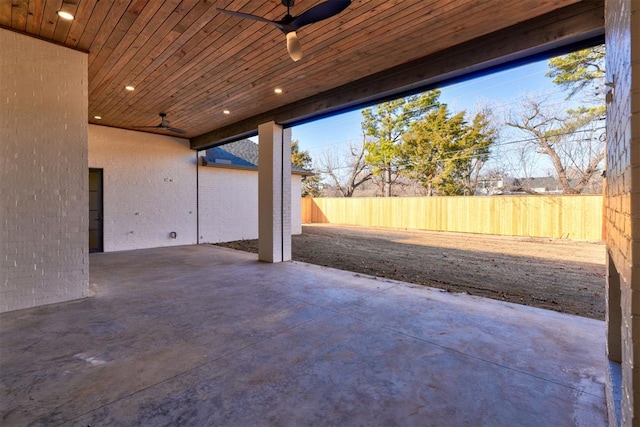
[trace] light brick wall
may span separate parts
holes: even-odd
[[[199,167],[200,243],[215,243],[258,238],[258,171],[233,169],[225,167],[207,166]],[[292,174],[291,181],[291,191],[292,197],[291,222],[292,234],[302,234],[301,211],[301,176]]]
[[[87,105],[87,55],[0,28],[0,312],[75,299],[87,296],[88,286],[88,244]]]
[[[196,223],[197,219],[196,202],[196,152],[190,149],[188,139],[119,129],[89,124],[89,167],[103,169],[104,213],[104,252],[112,251],[191,244],[197,243]],[[170,232],[177,232],[177,239],[170,238]]]
[[[299,175],[291,175],[291,216],[290,220],[291,224],[291,232],[294,236],[302,233],[302,177]]]
[[[292,241],[291,237],[292,221],[292,196],[291,191],[287,191],[291,188],[291,158],[290,153],[292,130],[291,128],[286,128],[282,130],[282,148],[283,152],[282,163],[282,176],[279,181],[282,186],[281,194],[282,206],[284,209],[282,212],[282,218],[279,227],[281,231],[282,239],[282,261],[290,261],[292,258]],[[299,212],[297,216],[302,216]]]
[[[197,243],[197,217],[199,212],[200,243],[214,243],[245,239],[256,239],[258,235],[258,171],[246,171],[221,167],[201,166],[196,170],[196,152],[190,149],[186,139],[94,125],[89,125],[89,167],[103,169],[104,211],[104,252]],[[295,174],[292,178],[293,201],[292,206],[292,233],[301,234],[300,197],[295,197],[301,194],[301,177]],[[176,231],[178,239],[170,239],[170,231]]]
[[[199,171],[200,243],[214,243],[257,238],[258,234],[258,181],[257,172],[206,166],[200,166]]]
[[[613,101],[608,104],[607,119],[607,165],[606,210],[607,244],[609,254],[608,311],[607,318],[609,330],[609,355],[615,360],[616,349],[611,347],[619,346],[617,353],[621,356],[623,377],[622,404],[623,426],[640,425],[640,352],[635,350],[640,341],[640,277],[637,266],[640,262],[640,171],[640,44],[640,2],[633,0],[607,0],[606,5],[607,81],[614,84]],[[615,288],[619,279],[619,307],[617,304]]]

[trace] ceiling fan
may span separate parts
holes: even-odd
[[[180,134],[186,134],[187,131],[177,128],[171,127],[169,122],[166,118],[166,113],[159,113],[161,120],[160,124],[153,126],[136,126],[133,128],[142,129],[160,129],[169,131]]]
[[[287,7],[287,14],[283,19],[275,21],[260,17],[255,15],[227,10],[218,8],[217,11],[242,18],[268,23],[280,29],[286,36],[288,53],[293,61],[299,61],[302,57],[302,50],[296,32],[303,26],[321,21],[329,18],[340,13],[350,5],[351,0],[328,0],[313,7],[296,17],[290,15],[290,8],[295,5],[295,0],[282,0],[282,4]]]

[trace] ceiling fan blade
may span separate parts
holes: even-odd
[[[286,34],[287,45],[287,49],[289,54],[291,58],[294,62],[300,60],[302,57],[302,49],[296,33],[297,32],[293,31]]]
[[[351,0],[328,0],[311,8],[292,20],[289,26],[297,30],[298,29],[306,25],[324,20],[338,14],[348,7],[351,3]]]
[[[185,134],[188,132],[186,131],[178,128],[168,127],[167,128],[163,128],[165,129],[175,133],[181,134]]]
[[[165,113],[159,113],[161,120],[161,124],[154,126],[133,126],[132,129],[157,129],[170,131],[176,133],[183,134],[187,134],[188,132],[184,130],[177,128],[171,127],[169,122],[166,117],[168,115]]]
[[[246,13],[239,12],[223,9],[217,8],[218,11],[224,13],[234,16],[261,22],[265,22],[273,25],[282,30],[282,24],[277,21],[273,21],[262,17]]]

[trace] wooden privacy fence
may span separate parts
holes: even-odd
[[[598,241],[602,239],[603,197],[599,195],[549,196],[538,195],[531,196],[441,197],[363,198],[302,198],[302,223],[326,223],[378,227],[386,227],[515,236],[562,238],[575,240]]]

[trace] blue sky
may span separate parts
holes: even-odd
[[[477,78],[442,88],[441,102],[448,104],[451,111],[455,113],[465,109],[469,115],[469,119],[475,114],[479,106],[489,106],[500,118],[507,112],[518,107],[518,100],[525,94],[535,95],[550,94],[560,103],[564,101],[565,94],[560,92],[545,75],[548,69],[546,60]],[[338,150],[342,147],[348,147],[349,141],[360,142],[361,138],[361,127],[362,113],[358,110],[348,113],[339,115],[309,123],[292,128],[292,138],[299,141],[300,148],[309,152],[315,160],[326,150]]]

